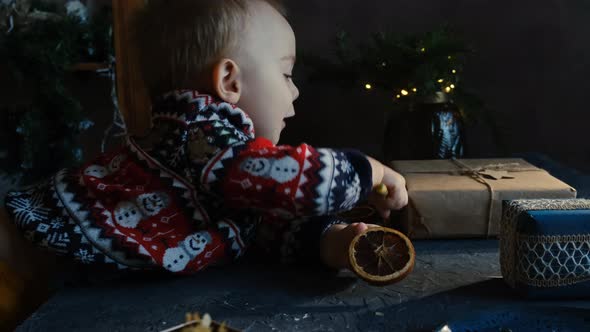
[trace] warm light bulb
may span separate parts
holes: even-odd
[[[454,69],[452,71],[453,74],[456,74],[457,71]]]
[[[446,87],[445,90],[445,92],[450,93],[451,89],[450,87]]]
[[[372,89],[372,85],[368,83],[366,85],[365,83],[365,88],[368,90]]]
[[[448,56],[449,61],[452,57],[450,56]]]
[[[415,88],[412,89],[413,92],[417,92],[417,89]]]
[[[453,85],[452,83],[450,86],[451,89],[454,89],[455,87],[454,83]]]
[[[427,50],[425,48],[421,48],[421,52],[425,52]]]
[[[402,89],[401,92],[402,95],[404,96],[408,95],[408,91],[404,89]]]
[[[438,80],[438,83],[443,83],[444,81],[442,78]]]
[[[452,332],[452,331],[449,327],[448,325],[444,325],[440,330],[440,332]]]
[[[396,94],[396,98],[400,99],[398,98],[402,97],[398,94],[397,96]]]

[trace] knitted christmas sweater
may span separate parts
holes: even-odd
[[[70,255],[82,262],[114,264],[120,268],[163,268],[173,272],[186,273],[195,272],[211,264],[219,264],[241,256],[261,223],[274,223],[306,216],[327,215],[352,208],[358,201],[366,198],[371,188],[371,169],[366,157],[357,151],[314,148],[306,144],[295,146],[278,146],[264,138],[256,138],[253,123],[244,111],[236,106],[190,90],[170,92],[157,99],[153,107],[153,128],[147,142],[128,136],[120,149],[99,156],[81,168],[64,169],[41,183],[8,193],[5,205],[15,223],[32,242],[61,254]]]

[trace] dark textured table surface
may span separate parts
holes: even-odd
[[[271,268],[260,265],[241,264],[221,269],[211,269],[197,276],[177,278],[162,275],[140,276],[132,274],[104,280],[97,276],[90,285],[71,286],[62,289],[16,330],[23,331],[160,331],[183,321],[185,312],[194,311],[210,313],[214,319],[228,322],[231,326],[248,331],[430,331],[446,322],[473,312],[492,312],[500,310],[532,310],[540,316],[547,316],[547,308],[552,312],[559,312],[560,308],[575,308],[575,317],[590,317],[590,301],[562,302],[528,301],[520,298],[506,286],[500,276],[497,240],[454,240],[450,241],[416,241],[417,260],[414,272],[402,282],[386,287],[372,287],[349,274],[329,275],[314,270],[291,267]],[[577,188],[582,196],[587,197],[589,177],[545,160],[532,158],[533,162],[549,170],[555,175]],[[544,323],[542,330],[552,330],[550,323]],[[577,331],[577,325],[571,327],[570,331]]]
[[[175,278],[155,277],[151,279],[136,280],[128,277],[85,287],[67,288],[60,292],[41,308],[20,327],[17,331],[158,331],[183,320],[184,313],[190,311],[209,312],[216,320],[225,320],[233,326],[248,331],[340,331],[350,329],[367,331],[372,330],[431,327],[445,319],[444,311],[467,301],[474,302],[473,285],[484,299],[483,304],[504,300],[511,295],[499,278],[499,267],[496,241],[429,241],[416,243],[418,258],[415,270],[406,280],[389,287],[372,287],[350,275],[325,275],[313,270],[285,268],[279,270],[245,264],[214,270],[192,277]],[[417,305],[410,301],[432,296],[431,300]]]

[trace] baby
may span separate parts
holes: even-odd
[[[248,249],[279,256],[286,260],[319,261],[332,268],[349,268],[347,248],[354,236],[373,226],[361,222],[349,224],[335,215],[366,199],[377,208],[383,218],[407,204],[406,182],[400,174],[355,150],[316,149],[306,144],[295,146],[277,145],[286,119],[295,115],[293,104],[300,94],[292,79],[296,50],[294,33],[286,19],[281,4],[270,0],[151,0],[137,20],[137,46],[141,57],[139,63],[153,101],[151,134],[143,138],[128,137],[120,149],[98,157],[81,168],[63,170],[41,184],[8,194],[6,201],[7,212],[19,229],[34,243],[86,263],[100,263],[135,269],[160,268],[179,273],[189,273],[237,259]],[[371,190],[380,184],[387,186],[389,193],[386,198]]]

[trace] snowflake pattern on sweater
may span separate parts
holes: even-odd
[[[366,157],[355,150],[316,149],[306,144],[295,146],[277,146],[265,138],[256,138],[253,123],[244,111],[237,107],[191,90],[178,90],[164,95],[155,102],[153,108],[153,143],[146,147],[133,137],[128,137],[120,149],[99,156],[79,169],[64,169],[42,183],[8,193],[5,206],[16,224],[32,242],[61,254],[70,255],[81,262],[113,264],[120,268],[161,268],[178,273],[192,273],[212,264],[221,264],[240,257],[264,224],[273,224],[271,228],[290,229],[277,225],[290,220],[305,220],[309,217],[333,214],[351,208],[369,194],[371,186],[371,169]],[[279,236],[292,243],[293,232],[302,228],[298,226]],[[324,228],[335,222],[325,223]]]

